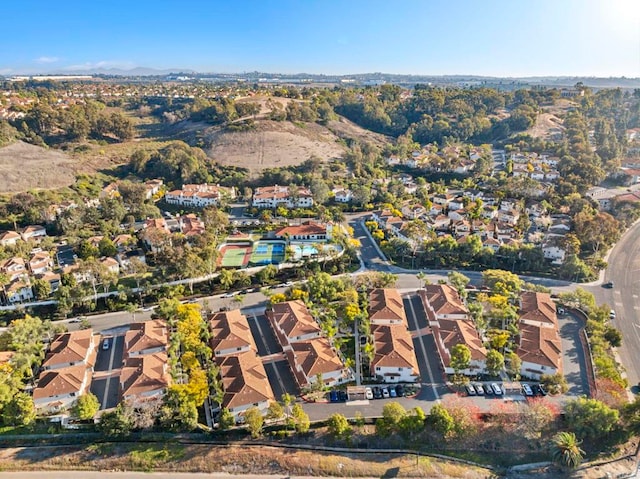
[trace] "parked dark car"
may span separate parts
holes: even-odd
[[[405,390],[403,386],[404,385],[397,385],[395,388],[396,392],[398,397],[404,397],[405,395]]]
[[[373,388],[374,399],[382,399],[383,397],[382,390],[377,386]]]
[[[330,398],[330,402],[334,403],[335,402],[339,402],[339,399],[338,392],[334,390],[331,390],[329,394]]]
[[[546,396],[547,394],[546,390],[540,385],[538,384],[534,384],[532,385],[531,385],[534,395],[537,395]]]
[[[348,398],[346,391],[342,390],[340,390],[338,391],[339,401],[342,402],[346,402]]]
[[[614,283],[613,281],[609,281],[609,282],[603,284],[603,285],[605,288],[609,288],[610,289],[614,287]]]

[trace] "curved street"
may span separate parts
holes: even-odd
[[[640,264],[640,222],[631,227],[614,247],[611,252],[608,259],[608,267],[604,275],[604,283],[610,281],[614,282],[614,287],[609,289],[600,284],[589,286],[585,288],[593,293],[598,304],[607,303],[616,311],[616,318],[612,320],[612,324],[622,332],[623,338],[622,345],[618,350],[621,361],[626,369],[629,384],[634,392],[638,392],[638,383],[640,379]]]

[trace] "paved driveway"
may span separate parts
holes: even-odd
[[[563,373],[569,385],[568,395],[576,396],[581,395],[588,395],[589,389],[588,384],[587,367],[587,363],[580,339],[579,331],[584,326],[581,320],[572,314],[566,314],[558,317],[559,331],[563,352]]]
[[[119,397],[119,375],[122,365],[124,342],[124,335],[114,336],[102,336],[98,348],[98,352],[94,369],[94,376],[91,384],[90,391],[95,394],[99,401],[101,410],[111,408],[117,405]],[[108,349],[103,349],[102,345],[105,340],[108,340],[110,345]]]

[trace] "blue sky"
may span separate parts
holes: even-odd
[[[64,71],[101,67],[130,69],[138,66],[165,69],[192,69],[204,72],[225,72],[260,71],[289,73],[296,72],[339,74],[371,72],[426,74],[469,74],[506,76],[561,75],[616,76],[640,77],[640,0],[226,0],[127,0],[76,1],[20,0],[3,2],[3,29],[0,47],[0,74]]]

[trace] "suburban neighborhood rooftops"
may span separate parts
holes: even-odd
[[[122,397],[141,396],[164,389],[171,384],[171,378],[168,372],[167,363],[167,355],[164,351],[162,352],[129,358],[125,362],[120,375],[121,391]]]
[[[211,348],[216,356],[222,351],[242,349],[249,348],[255,351],[257,350],[247,319],[238,309],[235,310],[215,313],[210,316],[209,321],[210,328],[212,335],[210,341]]]
[[[169,340],[169,336],[167,324],[164,320],[157,319],[153,320],[131,324],[130,328],[125,335],[125,350],[128,354],[150,350],[159,348],[163,349],[167,347]]]
[[[433,285],[426,285],[420,293],[434,311],[437,316],[450,315],[468,315],[468,310],[462,301],[456,289],[449,285],[445,284],[437,284]]]
[[[370,322],[375,323],[378,321],[390,321],[406,323],[406,316],[402,299],[397,289],[383,289],[379,288],[372,291],[369,298],[369,308]]]
[[[556,328],[541,327],[537,325],[533,325],[520,322],[519,327],[520,341],[516,351],[523,363],[527,362],[544,366],[555,368],[560,371],[562,368],[562,353],[561,342]]]
[[[265,401],[275,401],[274,395],[272,390],[262,362],[257,356],[255,351],[248,351],[239,354],[226,356],[216,359],[219,366],[223,385],[224,394],[222,406],[230,409],[241,406],[252,405]]]
[[[520,297],[520,320],[527,322],[537,322],[549,325],[557,325],[557,316],[555,304],[548,293],[532,292],[523,292]]]

